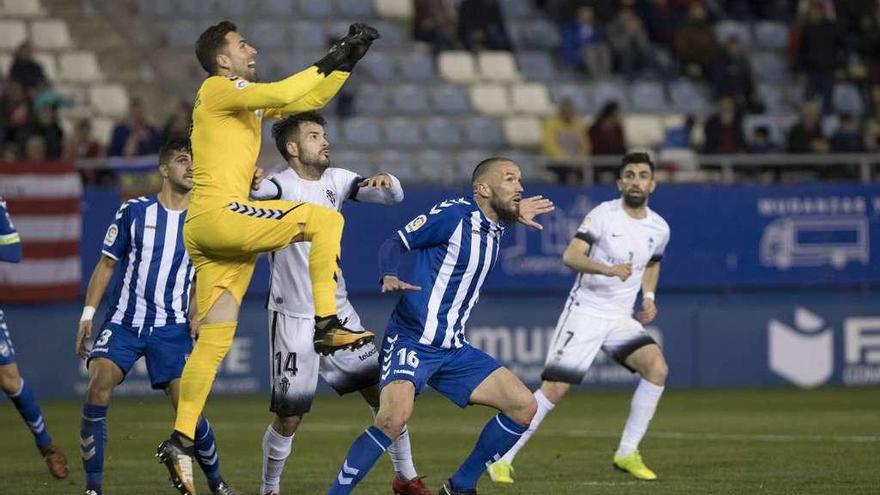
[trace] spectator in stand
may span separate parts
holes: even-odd
[[[648,0],[641,10],[641,18],[645,24],[651,41],[667,47],[672,47],[676,31],[680,21],[680,11],[668,0]]]
[[[865,118],[864,133],[864,144],[867,151],[875,152],[880,151],[880,83],[875,83],[870,86],[868,93],[869,94],[868,113]]]
[[[32,108],[30,100],[21,84],[10,80],[6,85],[3,95],[0,99],[0,128],[2,128],[2,143],[11,143],[18,147],[22,147],[27,136],[28,126],[32,119]]]
[[[39,135],[44,139],[45,153],[46,159],[51,160],[56,160],[61,158],[64,145],[64,134],[59,122],[57,105],[45,104],[36,108],[36,116],[34,122],[30,127],[28,131],[28,135]]]
[[[560,182],[580,182],[581,170],[572,166],[576,160],[585,158],[589,154],[590,146],[586,136],[586,127],[584,121],[576,115],[575,109],[570,99],[565,99],[560,102],[557,115],[546,119],[543,126],[542,153],[550,159],[548,169],[555,174]]]
[[[614,60],[616,70],[630,79],[634,79],[646,68],[657,68],[652,53],[652,47],[642,23],[631,7],[622,7],[614,20],[607,26],[607,33]]]
[[[738,38],[732,36],[725,41],[722,54],[711,63],[709,70],[714,95],[717,99],[728,95],[733,98],[739,108],[746,108],[758,114],[763,111],[755,96],[755,89],[750,62],[745,53],[744,47]]]
[[[704,146],[704,153],[711,154],[723,154],[740,153],[746,150],[745,140],[742,130],[742,120],[733,97],[725,96],[718,100],[718,110],[708,118],[704,126],[705,141]]]
[[[821,0],[811,0],[808,6],[803,27],[798,38],[798,47],[795,66],[798,70],[804,72],[807,78],[806,91],[806,97],[810,99],[817,97],[821,98],[825,110],[830,110],[831,104],[832,90],[836,71],[841,65],[843,54],[841,37],[836,24],[829,16],[826,8]]]
[[[185,137],[189,135],[192,122],[192,113],[193,109],[191,104],[185,100],[181,100],[175,109],[166,120],[161,133],[159,141],[161,143],[167,142],[172,138]]]
[[[144,114],[141,100],[137,98],[132,98],[129,107],[129,114],[125,120],[116,125],[113,131],[108,152],[108,156],[123,156],[128,157],[154,154],[158,153],[159,145],[158,139],[159,134],[155,127],[148,122]]]
[[[103,156],[103,150],[101,145],[98,141],[94,139],[92,132],[92,121],[86,117],[78,121],[74,127],[73,134],[67,142],[65,149],[65,155],[68,159],[89,158],[97,158]]]
[[[503,23],[503,17],[497,0],[463,0],[459,6],[458,25],[459,38],[466,49],[475,51],[483,49],[494,50],[511,50],[511,45]]]
[[[435,56],[441,51],[455,48],[457,44],[456,36],[458,23],[456,9],[455,0],[414,0],[413,35],[414,39],[431,44]]]
[[[859,124],[859,120],[850,114],[841,114],[839,117],[839,127],[830,140],[831,151],[843,153],[852,152],[865,152],[865,147],[864,138]]]
[[[753,131],[751,140],[748,144],[748,153],[755,154],[763,154],[776,153],[780,151],[779,146],[771,139],[769,129],[765,126],[757,126]]]
[[[830,149],[830,144],[827,139],[823,134],[821,127],[821,103],[816,100],[810,100],[803,104],[801,110],[801,120],[790,129],[788,143],[788,151],[791,153],[827,153]]]
[[[586,70],[589,75],[594,78],[606,77],[611,71],[611,55],[602,29],[596,21],[594,8],[590,6],[584,6],[578,9],[576,20],[566,25],[562,31],[562,41],[561,50],[562,60],[567,64],[579,70]]]
[[[720,51],[716,38],[713,25],[709,22],[705,8],[700,3],[695,3],[690,6],[686,19],[675,30],[673,45],[675,55],[683,63],[685,72],[691,77],[700,78],[706,77],[710,64]]]
[[[34,58],[33,47],[29,40],[25,40],[19,46],[14,55],[14,58],[9,70],[9,79],[18,83],[29,93],[33,90],[44,85],[47,81],[43,68],[38,61]]]
[[[25,141],[24,146],[23,161],[42,162],[48,160],[46,141],[42,135],[38,134],[30,134]]]
[[[591,149],[594,155],[622,155],[626,152],[625,143],[625,138],[622,123],[622,117],[618,103],[613,101],[605,104],[596,117],[595,121],[588,131],[588,136]]]

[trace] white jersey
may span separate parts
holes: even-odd
[[[578,306],[580,310],[607,318],[628,317],[632,315],[636,297],[640,289],[646,266],[651,261],[660,261],[670,237],[669,225],[657,213],[648,209],[645,219],[634,219],[625,212],[620,198],[602,203],[589,212],[580,225],[575,236],[590,244],[589,258],[603,264],[612,265],[627,263],[632,264],[632,275],[624,282],[617,277],[598,274],[579,274],[570,293],[569,303]]]
[[[350,199],[359,201],[392,204],[402,200],[403,192],[398,180],[392,176],[393,187],[388,189],[378,188],[362,188],[357,185],[364,179],[352,171],[340,168],[327,168],[318,180],[303,180],[291,167],[263,181],[257,190],[251,192],[251,196],[257,200],[278,199],[311,203],[341,211],[343,201]],[[314,308],[308,261],[311,242],[298,242],[269,255],[271,274],[270,290],[267,308],[294,317],[314,318]],[[347,293],[344,278],[341,271],[338,275],[338,287],[336,295],[337,307],[343,307],[347,302]]]

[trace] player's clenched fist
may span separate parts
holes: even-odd
[[[605,274],[612,277],[618,277],[621,281],[625,281],[631,276],[632,272],[632,264],[618,264],[608,267],[608,268]]]
[[[399,279],[395,276],[390,275],[382,276],[382,283],[381,292],[383,293],[397,291],[420,291],[421,287],[410,284]]]

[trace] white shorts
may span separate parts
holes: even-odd
[[[340,395],[360,390],[379,383],[379,365],[377,348],[371,343],[355,350],[340,350],[331,355],[324,356],[315,352],[313,341],[315,319],[311,318],[294,317],[269,310],[271,386],[272,390],[270,410],[282,417],[301,416],[309,411],[315,394],[319,375]],[[363,330],[359,317],[350,305],[340,308],[339,317],[346,327],[355,330]]]
[[[641,323],[630,317],[604,318],[576,310],[566,309],[560,317],[545,363],[542,380],[577,384],[581,383],[600,349],[631,371],[636,372],[625,364],[625,359],[636,350],[646,345],[656,344],[655,340],[647,333]]]

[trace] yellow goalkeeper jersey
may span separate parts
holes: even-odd
[[[232,76],[211,76],[205,80],[198,91],[194,106],[191,138],[193,153],[193,177],[194,185],[187,218],[193,218],[207,211],[238,201],[247,200],[261,145],[261,123],[263,118],[277,118],[284,115],[321,108],[337,93],[349,76],[347,72],[336,71],[325,77],[314,66],[280,81],[271,83],[254,83]]]

